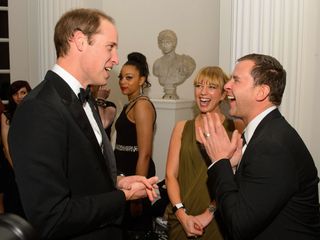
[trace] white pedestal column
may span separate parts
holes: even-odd
[[[153,159],[155,163],[156,167],[156,174],[159,178],[159,180],[165,179],[165,172],[167,156],[170,139],[172,131],[174,126],[177,121],[182,120],[192,119],[194,116],[194,100],[185,100],[181,99],[177,100],[155,99],[151,99],[156,109],[157,113],[157,120],[155,133],[153,147]]]

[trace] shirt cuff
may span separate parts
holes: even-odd
[[[219,161],[215,161],[213,162],[209,165],[208,170],[217,162]]]

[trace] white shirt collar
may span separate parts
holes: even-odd
[[[77,97],[81,87],[82,89],[83,87],[78,80],[63,68],[57,64],[55,64],[52,68],[51,70],[61,77],[70,87],[76,95]]]
[[[70,87],[76,95],[77,97],[80,90],[81,87],[82,89],[82,86],[79,81],[68,72],[56,63],[51,70],[60,76]],[[84,108],[85,114],[86,114],[91,125],[98,142],[101,147],[102,145],[102,134],[99,128],[98,124],[94,118],[92,110],[89,105],[85,103],[82,107]]]
[[[256,129],[259,124],[263,119],[266,115],[267,115],[272,111],[278,107],[275,106],[273,106],[268,108],[255,117],[252,121],[250,121],[246,128],[244,130],[244,134],[247,145],[248,144],[254,133]]]

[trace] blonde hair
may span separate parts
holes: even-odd
[[[226,75],[226,74],[220,67],[216,66],[208,66],[201,69],[200,69],[194,80],[194,85],[200,84],[215,85],[222,90],[222,93],[224,90],[224,86],[230,78]]]

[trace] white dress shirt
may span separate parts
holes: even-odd
[[[56,63],[51,70],[61,77],[70,87],[76,95],[77,97],[79,93],[80,92],[80,88],[83,88],[79,81],[68,72]],[[93,114],[92,110],[88,103],[87,102],[83,104],[83,106],[84,110],[89,120],[95,135],[100,146],[102,146],[102,134],[94,117]]]
[[[243,131],[244,132],[244,136],[246,140],[246,145],[244,146],[245,148],[248,144],[254,133],[256,129],[259,124],[265,117],[267,115],[272,111],[278,107],[275,106],[271,106],[273,107],[270,107],[265,110],[258,115],[252,120],[249,123]],[[244,150],[243,151],[244,153]]]

